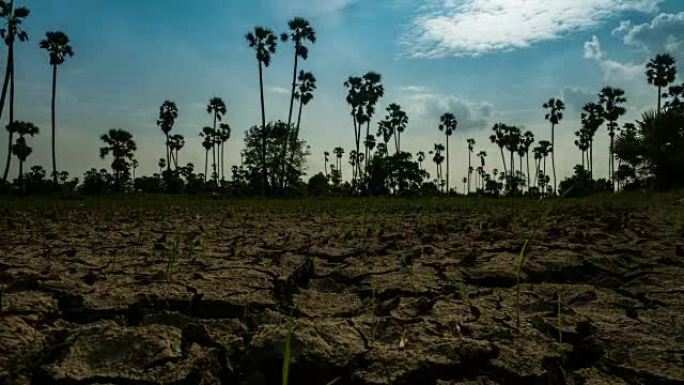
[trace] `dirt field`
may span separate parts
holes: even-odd
[[[599,385],[642,384],[684,384],[684,201],[681,194],[612,203],[602,200],[543,203],[535,201],[400,201],[186,202],[170,205],[116,203],[102,204],[28,204],[0,203],[0,283],[3,292],[0,313],[0,384],[280,384],[285,337],[291,332],[290,384],[432,384],[449,385],[576,384]]]

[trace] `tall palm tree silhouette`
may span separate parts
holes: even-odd
[[[166,158],[166,163],[167,171],[170,171],[171,163],[171,158],[169,142],[169,136],[179,112],[177,107],[175,103],[171,101],[165,100],[162,104],[159,109],[159,113],[157,122],[157,126],[159,126],[165,136]]]
[[[424,151],[419,151],[417,154],[417,160],[419,164],[419,169],[422,170],[423,170],[422,164],[425,159],[426,156]]]
[[[314,44],[316,40],[316,35],[314,30],[307,19],[299,17],[295,17],[288,22],[289,32],[281,34],[281,39],[284,43],[290,40],[294,43],[295,48],[294,69],[293,68],[291,95],[289,109],[287,126],[290,131],[292,128],[292,117],[293,113],[296,89],[297,79],[298,62],[299,58],[305,61],[308,57],[308,48],[304,45],[307,40]],[[281,185],[281,191],[284,187],[285,175],[285,159],[287,152],[288,141],[286,140],[283,147]]]
[[[10,0],[10,2],[0,1],[0,19],[4,20],[4,25],[0,30],[0,34],[8,48],[8,52],[6,70],[1,94],[0,95],[0,118],[2,117],[8,86],[10,87],[9,116],[9,123],[14,122],[14,54],[14,44],[17,38],[21,42],[28,41],[28,35],[21,27],[22,22],[30,13],[29,9],[25,7],[14,8],[14,0]],[[5,168],[3,175],[3,181],[6,181],[11,161],[13,132],[9,130],[8,150]]]
[[[341,147],[337,147],[333,149],[333,153],[335,154],[336,158],[336,168],[341,174],[342,170],[342,160],[341,162],[344,153],[344,149]]]
[[[266,157],[266,147],[268,134],[266,124],[266,117],[264,97],[263,76],[263,67],[269,67],[271,62],[271,55],[275,54],[277,46],[277,38],[271,29],[258,26],[253,31],[246,34],[246,38],[250,47],[254,49],[258,63],[262,123],[261,129],[262,133],[262,195],[266,195],[269,184]]]
[[[328,177],[328,165],[330,153],[328,151],[324,151],[324,173],[327,181]]]
[[[484,189],[484,182],[485,166],[487,154],[485,151],[480,151],[476,156],[480,158],[481,164],[480,168],[481,170],[480,174],[481,184],[482,189]]]
[[[593,182],[593,145],[594,137],[596,133],[605,120],[604,118],[605,112],[602,105],[594,103],[588,103],[583,107],[583,111],[581,114],[581,121],[583,130],[585,130],[589,140],[588,169],[589,167],[590,178]]]
[[[299,133],[302,116],[303,106],[308,105],[314,98],[313,90],[314,92],[316,89],[316,77],[310,72],[299,71],[297,90],[294,95],[295,99],[299,101],[299,106],[298,117],[293,136],[293,142],[296,143],[299,139]],[[287,141],[285,141],[283,148],[282,161],[281,190],[284,189],[286,166],[285,158],[287,154]],[[290,163],[291,165],[294,161],[295,152],[291,152],[290,159]]]
[[[467,185],[466,194],[469,194],[471,189],[471,185],[470,181],[472,172],[471,160],[471,156],[474,150],[474,146],[476,143],[475,139],[469,138],[468,140],[467,138],[468,160],[468,164]]]
[[[212,127],[205,126],[200,133],[200,137],[203,137],[202,145],[205,150],[205,157],[204,180],[205,184],[207,180],[208,170],[208,155],[209,151],[214,147],[214,141],[213,139],[214,135],[214,131]]]
[[[179,157],[179,151],[183,148],[185,144],[185,140],[183,135],[177,134],[169,137],[169,153],[170,151],[172,162],[173,160],[175,170],[178,170],[180,162]]]
[[[159,175],[161,176],[163,172],[163,170],[166,166],[166,161],[164,158],[160,158],[158,162],[159,171]]]
[[[434,143],[434,150],[429,153],[434,154],[432,159],[436,166],[436,181],[438,186],[443,186],[444,179],[443,178],[442,168],[442,164],[444,160],[444,156],[442,154],[445,148],[442,144],[438,143]]]
[[[220,159],[221,181],[225,180],[224,169],[225,169],[224,158],[224,147],[226,142],[230,139],[231,135],[231,127],[226,123],[221,123],[217,134],[220,141]]]
[[[562,100],[552,98],[542,105],[547,112],[544,118],[551,123],[551,156],[552,164],[554,189],[553,190],[554,194],[557,192],[557,183],[555,163],[555,126],[558,125],[563,118],[563,111],[565,106]]]
[[[382,79],[380,73],[368,72],[362,78],[362,94],[364,98],[364,106],[363,117],[366,124],[366,137],[370,136],[370,125],[375,111],[375,107],[380,98],[384,96],[384,87],[381,83]],[[369,153],[370,149],[367,145],[365,148],[365,168],[367,172],[367,163],[369,159]]]
[[[361,77],[350,76],[344,83],[344,86],[349,90],[346,99],[347,103],[351,106],[351,114],[353,121],[356,153],[360,152],[360,141],[361,125],[364,120],[363,105],[364,101],[364,97],[362,90],[363,81]],[[356,182],[355,177],[359,172],[357,164],[354,164],[355,169],[353,171],[353,182]]]
[[[107,155],[111,154],[113,158],[111,166],[114,172],[116,185],[121,190],[123,190],[123,183],[128,179],[128,171],[131,165],[130,162],[134,157],[134,152],[138,149],[131,133],[121,129],[110,129],[107,133],[102,135],[100,139],[106,145],[100,148],[100,156],[103,160]]]
[[[401,108],[401,106],[395,103],[393,103],[388,106],[386,110],[388,114],[385,119],[385,121],[389,122],[390,128],[390,133],[394,135],[395,147],[395,154],[401,152],[401,134],[406,130],[409,120],[408,116]]]
[[[670,54],[658,54],[656,57],[651,59],[646,65],[647,70],[646,73],[648,83],[657,87],[657,110],[659,114],[661,111],[662,88],[666,87],[671,83],[675,81],[677,70],[675,65],[676,61]]]
[[[604,87],[599,94],[599,99],[604,111],[604,117],[607,122],[607,127],[610,139],[609,160],[609,178],[614,187],[615,180],[614,179],[615,170],[614,165],[614,137],[619,128],[617,121],[619,117],[625,114],[626,109],[622,106],[627,100],[622,89],[609,87]]]
[[[499,147],[505,174],[508,174],[506,162],[504,154],[503,149],[506,145],[506,137],[504,131],[505,125],[502,123],[498,123],[493,126],[492,130],[495,133],[490,136],[490,141],[495,144]]]
[[[449,152],[449,137],[454,133],[457,128],[458,123],[455,117],[452,113],[444,113],[440,118],[440,123],[438,127],[439,131],[444,132],[446,139],[446,189],[447,195],[449,192],[450,167]]]
[[[529,156],[529,152],[531,147],[535,140],[534,134],[530,131],[526,131],[523,135],[522,139],[521,146],[524,150],[526,158],[527,182],[528,190],[529,192],[530,182],[530,177]]]
[[[27,158],[32,152],[32,148],[27,145],[26,136],[30,136],[32,137],[39,133],[39,129],[33,123],[20,121],[15,121],[8,124],[7,130],[11,132],[15,133],[19,136],[16,141],[12,146],[12,153],[16,156],[19,161],[19,182],[23,181],[23,165]]]
[[[53,182],[56,187],[58,182],[58,178],[56,162],[56,156],[55,143],[56,137],[55,130],[55,115],[57,75],[57,69],[59,65],[63,64],[67,57],[73,56],[73,50],[69,43],[69,39],[67,35],[60,31],[55,32],[46,32],[46,36],[44,40],[40,41],[39,46],[47,51],[49,55],[49,60],[53,70],[52,79],[51,110],[51,127],[52,131],[51,148],[52,150]]]
[[[212,157],[213,161],[212,166],[212,174],[216,184],[218,187],[218,183],[217,154],[217,149],[216,144],[218,132],[217,129],[217,122],[220,122],[227,111],[226,105],[222,99],[218,97],[214,97],[210,99],[210,100],[206,108],[207,113],[211,114],[213,118],[213,127],[210,133],[210,139],[213,143],[212,148]]]

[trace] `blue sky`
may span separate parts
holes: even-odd
[[[465,138],[476,138],[477,149],[489,152],[488,164],[501,169],[498,151],[487,139],[492,124],[501,121],[532,130],[540,140],[550,138],[550,129],[543,118],[542,103],[550,97],[563,97],[568,105],[565,121],[557,128],[557,155],[559,174],[568,174],[580,156],[573,143],[579,120],[578,106],[595,99],[595,95],[605,84],[626,89],[629,112],[625,119],[636,119],[643,110],[653,107],[656,92],[643,78],[645,60],[665,49],[684,60],[684,3],[680,0],[261,0],[246,1],[228,0],[17,0],[33,11],[24,25],[32,40],[17,46],[17,75],[16,119],[34,121],[44,132],[32,141],[35,151],[27,163],[49,165],[50,70],[47,55],[36,46],[47,30],[62,30],[70,36],[76,55],[60,68],[58,90],[58,167],[79,175],[91,167],[107,167],[109,162],[98,159],[98,137],[110,127],[131,130],[138,142],[141,172],[152,173],[164,152],[161,133],[155,124],[158,107],[165,99],[175,100],[181,111],[174,131],[186,136],[186,148],[181,151],[181,163],[192,162],[201,169],[204,159],[198,132],[211,121],[203,107],[212,96],[222,97],[228,104],[227,120],[234,129],[227,148],[227,162],[237,163],[245,129],[259,120],[257,63],[243,36],[257,24],[282,32],[291,16],[303,16],[310,19],[319,37],[302,68],[314,72],[320,84],[315,99],[304,111],[302,134],[312,147],[308,174],[322,171],[322,152],[337,146],[352,149],[352,128],[342,84],[346,77],[373,70],[382,73],[386,94],[379,104],[379,112],[392,102],[399,103],[409,113],[410,125],[401,142],[407,151],[430,150],[433,144],[444,140],[437,129],[439,114],[454,112],[460,125],[452,139],[452,185],[465,174]],[[269,120],[286,119],[293,52],[291,46],[281,44],[270,68],[265,73],[267,116]],[[597,170],[605,170],[607,155],[596,154]],[[607,134],[601,131],[596,145],[607,146]],[[3,162],[7,138],[0,135]],[[6,51],[2,48],[0,58],[4,62]]]

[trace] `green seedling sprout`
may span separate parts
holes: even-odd
[[[291,357],[291,340],[294,329],[293,323],[293,319],[291,316],[288,321],[288,330],[284,340],[284,351],[282,367],[282,385],[287,385],[289,380],[289,373]]]
[[[521,250],[519,257],[519,261],[516,273],[516,291],[515,300],[516,322],[516,327],[520,330],[520,285],[522,270],[525,260],[525,253],[528,245],[528,241],[525,241]]]

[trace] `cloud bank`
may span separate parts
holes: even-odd
[[[662,0],[460,0],[436,0],[428,5],[423,6],[411,24],[410,29],[402,38],[405,54],[412,57],[423,58],[436,58],[448,56],[477,56],[495,52],[527,47],[538,42],[559,39],[575,31],[584,30],[595,27],[608,19],[625,11],[648,12],[655,12]]]

